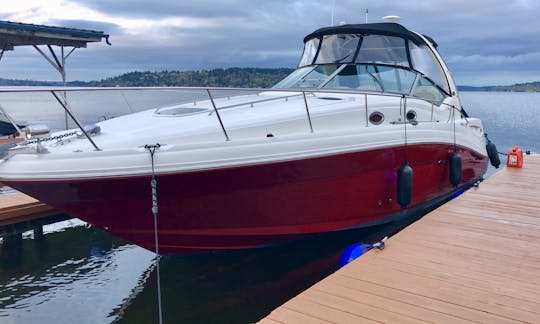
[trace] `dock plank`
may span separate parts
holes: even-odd
[[[540,155],[531,155],[524,158],[524,167],[520,169],[506,168],[494,174],[477,188],[472,189],[427,215],[389,239],[384,250],[372,250],[281,306],[296,314],[302,314],[302,318],[291,318],[279,308],[270,313],[261,323],[306,323],[316,319],[326,321],[331,313],[334,318],[333,323],[350,323],[355,316],[358,322],[367,321],[401,323],[405,322],[456,323],[474,322],[513,323],[540,323]]]
[[[486,291],[478,288],[477,284],[471,286],[456,279],[455,281],[447,280],[443,280],[439,278],[431,278],[417,268],[417,273],[412,273],[408,272],[402,267],[386,268],[388,267],[378,267],[364,264],[358,268],[354,263],[344,274],[356,279],[370,282],[375,284],[396,287],[411,293],[416,294],[443,301],[450,304],[460,305],[485,312],[505,318],[531,323],[540,318],[540,314],[535,312],[535,309],[540,309],[539,304],[513,296],[509,296],[493,291]]]
[[[456,321],[475,322],[517,323],[517,321],[481,311],[470,307],[451,303],[435,298],[404,290],[384,284],[377,284],[338,274],[336,274],[317,284],[323,285],[327,282],[336,283],[341,289],[346,288],[375,295],[390,301],[404,302],[415,305],[419,308],[441,314],[458,318]],[[434,321],[436,318],[425,317],[424,320],[428,319]]]
[[[313,288],[314,291],[320,291],[346,300],[350,300],[361,303],[415,319],[426,321],[427,318],[432,323],[459,323],[463,320],[450,314],[442,313],[438,311],[426,308],[410,303],[408,299],[398,300],[380,296],[370,290],[366,291],[359,290],[330,281],[323,281],[321,284]]]
[[[362,301],[344,297],[322,290],[313,289],[306,293],[305,299],[319,305],[330,307],[335,310],[351,314],[363,320],[374,320],[383,317],[394,323],[416,323],[420,322],[429,323],[424,321],[417,315],[411,316],[402,312],[362,302]],[[325,308],[320,310],[326,312]]]
[[[309,321],[303,321],[300,323],[311,323],[313,318],[329,323],[378,323],[372,320],[370,314],[366,314],[363,316],[358,316],[354,314],[355,312],[353,308],[349,311],[344,311],[341,309],[336,309],[333,304],[323,301],[315,302],[306,295],[305,298],[291,300],[284,305],[288,309],[309,317]],[[288,319],[285,323],[289,323]]]
[[[29,196],[19,193],[2,196],[0,196],[0,226],[4,226],[40,218],[57,214],[60,213],[52,207],[41,202]]]

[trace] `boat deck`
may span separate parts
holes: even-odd
[[[507,168],[496,173],[481,184],[479,188],[473,188],[459,197],[435,210],[389,239],[384,250],[372,250],[279,307],[259,323],[357,323],[382,322],[399,323],[420,322],[443,323],[478,322],[514,323],[519,322],[540,323],[540,154],[524,156],[523,169]]]

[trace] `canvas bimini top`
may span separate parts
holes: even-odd
[[[394,64],[403,65],[403,60],[407,61],[409,67],[413,66],[410,56],[413,48],[431,46],[436,49],[437,45],[435,41],[429,37],[424,35],[420,35],[407,29],[401,25],[396,23],[374,23],[370,24],[350,24],[320,28],[305,37],[304,40],[305,46],[303,56],[300,62],[299,66],[321,63],[344,63],[348,61],[353,61],[357,58],[364,60],[370,60],[375,59],[362,50],[369,47],[373,50],[378,49],[384,49],[388,57],[385,59]],[[379,51],[378,55],[383,55],[383,51]],[[377,56],[376,61],[382,58]]]
[[[395,36],[411,40],[419,45],[425,42],[415,33],[410,31],[401,25],[396,23],[372,23],[368,24],[348,24],[321,28],[304,37],[304,43],[313,38],[320,38],[325,35],[344,34],[359,34]]]
[[[437,53],[435,42],[429,38],[409,30],[397,23],[373,23],[371,24],[353,24],[327,27],[319,29],[304,37],[304,50],[297,69],[290,75],[275,86],[275,88],[351,89],[356,90],[383,92],[421,97],[432,102],[440,103],[455,92],[455,85],[446,71],[444,63]]]

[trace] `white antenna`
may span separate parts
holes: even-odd
[[[331,26],[334,26],[334,20],[335,4],[335,0],[333,0],[331,14]]]
[[[368,21],[368,9],[365,9],[365,22],[367,25]]]

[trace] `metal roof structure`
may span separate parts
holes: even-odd
[[[86,30],[81,29],[30,24],[6,21],[0,21],[0,61],[5,51],[12,50],[17,46],[32,46],[50,63],[59,71],[65,82],[65,69],[64,71],[65,59],[77,48],[85,48],[89,42],[100,42],[104,37],[107,44],[112,45],[109,41],[109,35],[101,31]],[[51,53],[52,58],[50,58],[37,46],[46,45]],[[61,61],[52,48],[53,45],[61,47]],[[64,53],[64,47],[72,47],[71,51],[67,54]]]
[[[66,81],[66,69],[65,71],[66,59],[78,48],[85,48],[89,42],[101,42],[103,38],[108,45],[112,45],[109,41],[109,35],[101,31],[86,30],[82,29],[30,24],[6,21],[0,21],[0,61],[5,52],[11,50],[18,46],[33,46],[60,74],[65,87]],[[46,46],[51,54],[49,55],[38,46]],[[60,53],[56,53],[52,46],[56,46],[60,47]],[[65,52],[65,47],[71,47],[70,51]],[[68,127],[68,119],[66,114],[66,130]],[[0,112],[4,111],[0,105]]]
[[[92,42],[101,42],[102,38],[105,38],[106,43],[110,45],[109,35],[101,31],[86,30],[80,29],[29,24],[5,21],[0,21],[0,47],[3,52],[7,50],[13,50],[15,46],[31,46],[46,45],[67,46],[77,48],[86,47],[87,43]]]

